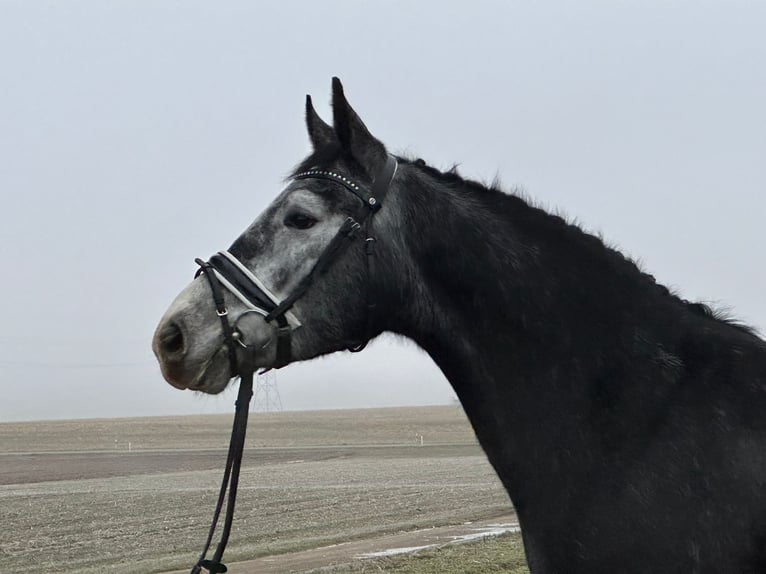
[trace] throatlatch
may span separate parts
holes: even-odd
[[[373,317],[375,305],[371,284],[375,238],[370,235],[372,217],[381,208],[383,199],[396,172],[398,164],[393,156],[388,156],[385,165],[376,176],[370,189],[334,171],[322,170],[309,170],[295,176],[296,180],[313,178],[331,181],[341,185],[362,200],[367,207],[357,221],[349,216],[319,257],[311,270],[284,300],[279,301],[258,278],[227,250],[212,256],[209,261],[194,260],[200,267],[195,277],[204,274],[210,287],[217,315],[220,319],[225,347],[229,357],[231,377],[240,376],[240,382],[231,437],[224,474],[211,526],[203,549],[190,574],[199,574],[204,568],[211,574],[225,573],[229,569],[221,562],[228,540],[232,523],[247,425],[249,405],[252,395],[257,349],[247,345],[238,329],[237,322],[246,314],[252,312],[259,314],[268,322],[276,323],[277,343],[275,369],[288,364],[291,359],[291,333],[302,325],[290,310],[295,303],[362,230],[366,233],[365,252],[367,283],[367,329],[362,341],[348,350],[356,352],[364,349],[372,335]],[[224,288],[248,308],[231,324],[225,302]],[[223,532],[212,558],[206,558],[225,500],[226,504]]]

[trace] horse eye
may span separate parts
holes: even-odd
[[[291,213],[285,218],[284,223],[287,227],[303,230],[313,227],[317,222],[317,220],[310,216],[300,213]]]

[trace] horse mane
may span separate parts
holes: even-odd
[[[605,242],[602,237],[587,232],[576,222],[569,220],[559,213],[550,213],[534,203],[532,199],[522,194],[519,190],[515,189],[510,193],[500,188],[497,180],[489,185],[462,177],[456,164],[444,172],[428,164],[422,159],[397,158],[401,162],[414,166],[422,173],[438,182],[454,189],[459,187],[461,192],[473,194],[486,202],[491,209],[498,211],[509,205],[517,208],[521,205],[525,206],[533,216],[547,220],[548,224],[566,230],[571,238],[589,244],[589,247],[603,250],[620,267],[636,274],[637,278],[645,282],[652,289],[682,305],[688,311],[696,315],[736,329],[749,335],[758,337],[757,329],[730,315],[728,311],[716,308],[707,303],[687,300],[656,280],[654,276],[643,270],[638,262]]]
[[[693,314],[734,328],[749,335],[758,337],[757,329],[731,316],[727,311],[713,307],[707,303],[687,300],[657,281],[655,277],[642,269],[638,262],[605,242],[602,237],[586,232],[577,222],[568,220],[560,212],[551,213],[536,204],[532,198],[524,195],[516,188],[510,193],[500,188],[497,179],[489,185],[462,177],[458,171],[458,164],[453,164],[447,171],[442,171],[428,164],[421,158],[414,159],[400,156],[396,156],[400,164],[408,164],[435,181],[454,189],[459,188],[461,192],[471,194],[487,203],[489,208],[496,212],[500,212],[510,207],[522,207],[527,209],[529,214],[548,224],[566,231],[572,239],[589,244],[590,249],[601,249],[618,267],[635,274],[637,278],[662,295],[671,299]],[[350,154],[344,153],[340,145],[328,145],[315,150],[295,167],[288,176],[288,180],[303,171],[313,168],[322,168],[329,167],[341,160],[357,175],[362,168]]]

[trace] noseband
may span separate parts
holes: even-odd
[[[195,277],[204,274],[207,279],[223,332],[224,348],[228,354],[231,376],[240,376],[241,380],[236,406],[234,422],[224,475],[213,519],[204,548],[190,574],[198,574],[203,568],[212,574],[226,572],[227,568],[221,561],[228,539],[232,522],[246,429],[249,403],[251,398],[256,355],[260,349],[248,345],[238,327],[239,320],[248,313],[260,314],[266,322],[275,324],[277,344],[274,368],[279,368],[291,362],[291,335],[301,324],[290,311],[296,301],[301,298],[317,278],[324,273],[354,239],[363,232],[366,237],[365,244],[367,284],[367,323],[365,335],[360,343],[348,349],[354,352],[362,351],[372,337],[375,306],[370,277],[374,274],[374,247],[376,240],[370,235],[372,218],[379,210],[398,167],[396,159],[389,155],[384,166],[374,178],[372,185],[368,187],[335,171],[314,169],[298,173],[293,179],[322,179],[338,184],[361,199],[365,207],[358,221],[351,217],[347,218],[319,257],[311,270],[284,300],[279,301],[258,278],[233,255],[227,251],[216,253],[206,262],[199,259],[194,260],[200,267]],[[225,288],[248,308],[231,324],[224,297]],[[211,560],[205,558],[217,525],[225,499],[227,506],[222,535]],[[243,360],[238,360],[237,346],[242,348]]]

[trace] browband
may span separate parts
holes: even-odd
[[[382,200],[392,179],[397,171],[398,163],[393,156],[389,155],[383,168],[374,180],[370,189],[339,173],[331,170],[312,169],[296,174],[294,178],[296,180],[313,178],[329,180],[339,184],[358,197],[368,206],[373,213],[379,210],[382,205]]]

